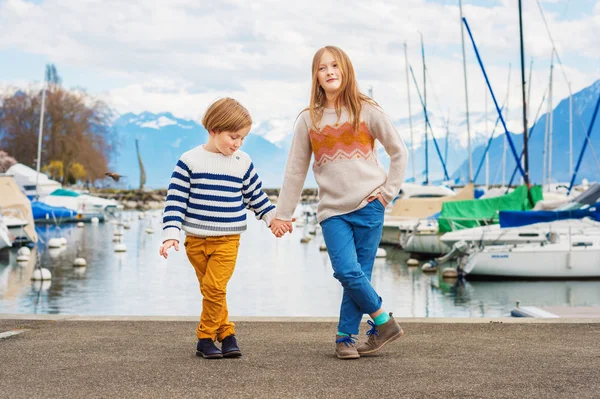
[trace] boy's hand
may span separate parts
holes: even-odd
[[[286,221],[279,219],[275,219],[271,221],[270,228],[272,232],[277,238],[281,238],[285,233],[290,232],[290,234],[293,230],[293,226],[292,221],[293,223],[296,219],[294,218],[290,221]]]
[[[167,250],[173,246],[174,246],[176,251],[179,251],[179,241],[174,239],[169,239],[171,240],[166,240],[161,246],[159,252],[159,254],[165,258],[166,260],[168,257]]]

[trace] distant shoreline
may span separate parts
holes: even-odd
[[[114,200],[123,205],[125,209],[131,210],[133,209],[142,210],[163,209],[168,189],[155,189],[151,190],[104,188],[102,189],[94,189],[90,193],[102,198]],[[302,192],[300,202],[318,202],[318,189],[314,188],[304,188]],[[275,203],[277,202],[280,190],[279,188],[264,188],[263,190],[268,196],[271,202]]]

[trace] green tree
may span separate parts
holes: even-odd
[[[62,161],[54,160],[40,169],[42,172],[50,176],[51,179],[62,181],[64,177],[64,166]]]

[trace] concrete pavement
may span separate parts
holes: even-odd
[[[591,320],[447,319],[409,319],[400,321],[406,332],[405,337],[385,347],[380,357],[343,361],[334,357],[335,321],[326,319],[244,319],[235,323],[243,356],[239,359],[204,360],[195,356],[195,318],[137,318],[7,315],[0,315],[0,332],[23,331],[19,334],[0,340],[0,398],[102,398],[113,397],[142,398],[224,397],[257,398],[329,398],[352,397],[460,398],[599,397],[600,387],[600,322]],[[361,331],[364,340],[365,324]]]

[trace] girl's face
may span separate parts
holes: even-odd
[[[326,94],[332,95],[336,95],[341,86],[342,82],[342,73],[337,60],[336,60],[331,52],[325,51],[322,56],[318,66],[317,77],[319,84],[324,90]]]
[[[234,132],[225,131],[217,133],[213,132],[209,132],[209,141],[205,147],[207,150],[220,153],[227,156],[233,155],[241,146],[245,138],[249,133],[251,126],[249,126]]]

